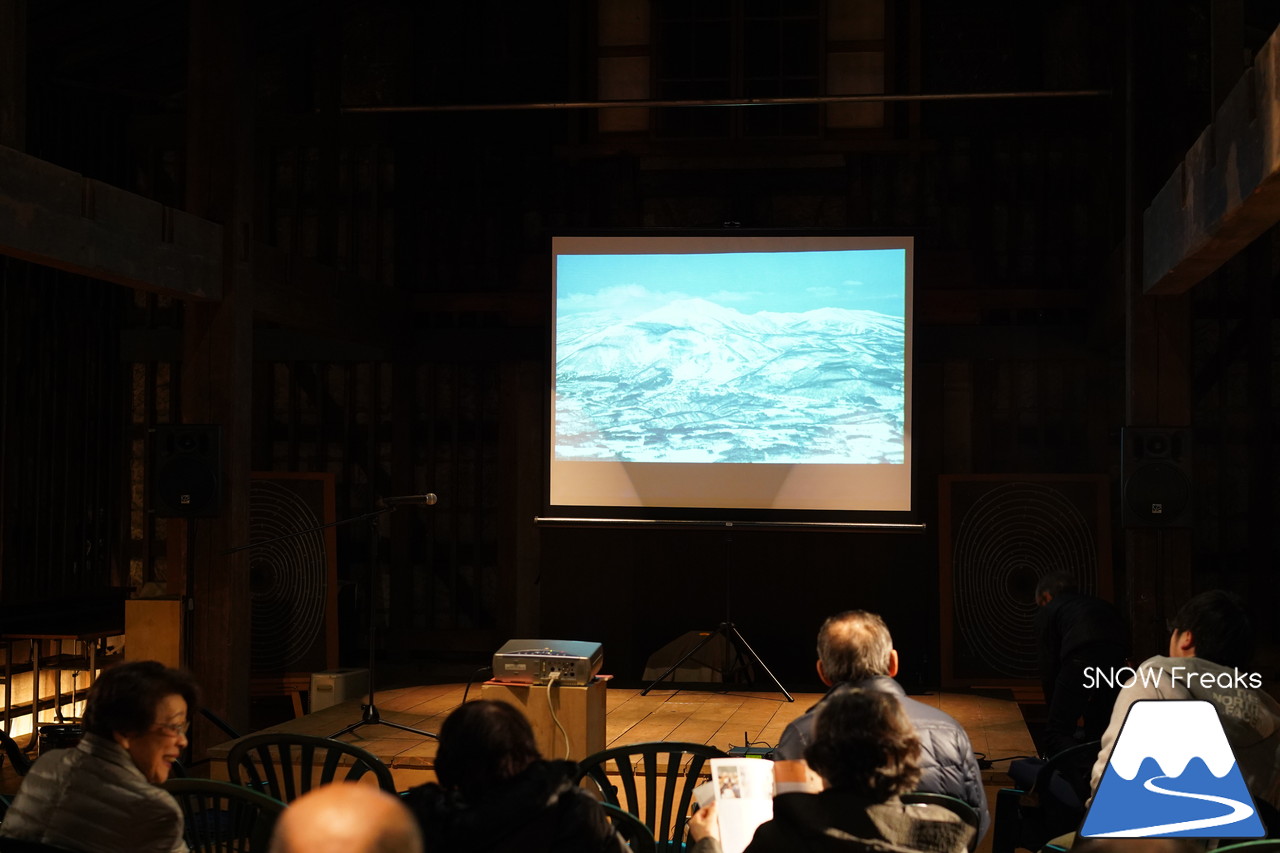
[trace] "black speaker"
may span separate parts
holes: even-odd
[[[151,429],[151,451],[149,468],[150,504],[152,514],[158,517],[211,517],[219,514],[221,499],[221,427],[217,425],[174,424],[156,426]]]
[[[1168,428],[1141,428],[1127,427],[1122,430],[1122,524],[1126,527],[1185,527],[1190,525],[1192,513],[1192,442],[1190,429]]]

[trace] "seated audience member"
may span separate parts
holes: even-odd
[[[292,802],[284,811],[276,825],[269,853],[422,853],[423,845],[420,831],[414,817],[398,798],[372,785],[355,782],[339,782],[315,788]]]
[[[773,799],[773,819],[759,826],[745,853],[788,853],[800,850],[828,851],[851,850],[899,851],[908,849],[933,853],[964,853],[975,830],[950,810],[936,805],[908,805],[901,802],[898,795],[914,790],[920,776],[921,741],[900,703],[883,692],[840,686],[827,695],[817,715],[805,759],[824,780],[827,788],[820,793],[781,793]],[[696,842],[692,853],[720,853],[715,803],[698,810],[689,821],[690,837]]]
[[[610,823],[599,803],[573,781],[577,766],[571,761],[543,760],[538,753],[531,726],[518,709],[502,701],[481,700],[465,703],[448,716],[441,727],[435,769],[439,782],[411,788],[405,799],[421,825],[426,850],[456,853],[515,853],[623,853],[627,848]]]
[[[86,699],[83,739],[73,748],[53,750],[41,756],[28,772],[0,827],[0,837],[37,842],[84,853],[175,853],[188,850],[183,838],[183,817],[176,800],[160,787],[187,742],[188,710],[197,704],[197,689],[190,676],[153,660],[123,663],[104,671],[92,686]]]
[[[945,794],[964,800],[978,811],[980,817],[979,838],[986,833],[990,821],[981,774],[966,732],[956,720],[939,709],[907,697],[903,689],[894,679],[898,672],[899,660],[887,627],[879,615],[865,611],[852,610],[830,617],[820,628],[817,644],[817,673],[826,686],[848,685],[891,696],[900,703],[915,729],[921,743],[921,775],[917,790]],[[828,700],[824,698],[785,728],[774,754],[776,760],[800,760],[811,739],[817,713]]]
[[[1137,675],[1121,687],[1092,772],[1092,789],[1096,793],[1129,708],[1134,702],[1145,699],[1205,699],[1213,704],[1247,786],[1272,832],[1275,807],[1280,806],[1280,706],[1264,688],[1250,684],[1250,676],[1257,675],[1248,669],[1254,650],[1254,629],[1243,599],[1225,590],[1212,590],[1197,595],[1184,604],[1170,622],[1169,656],[1154,656],[1141,663]]]

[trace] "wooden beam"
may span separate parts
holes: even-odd
[[[0,254],[137,289],[160,293],[184,300],[219,301],[223,294],[223,226],[91,179],[10,148],[0,147]],[[388,317],[404,317],[411,313],[410,296],[392,289],[368,285],[321,264],[289,256],[257,243],[253,249],[255,317],[285,326],[375,346],[388,343]]]
[[[1205,130],[1144,213],[1143,292],[1149,294],[1184,293],[1280,221],[1280,30],[1276,31],[1258,53],[1253,67],[1242,77],[1215,115],[1213,123]]]
[[[254,279],[249,235],[253,233],[254,174],[250,166],[253,158],[252,53],[247,43],[248,0],[193,0],[189,6],[188,126],[186,203],[191,213],[223,223],[221,301],[190,304],[184,313],[181,414],[184,422],[223,425],[223,499],[220,516],[195,525],[190,538],[190,666],[202,686],[206,703],[239,729],[248,726],[252,622],[248,551],[230,552],[249,540],[249,494],[253,391],[252,367]],[[192,732],[197,752],[216,741],[206,726]]]
[[[222,228],[210,222],[8,148],[0,147],[0,253],[54,268],[130,287],[163,293],[184,299],[213,300],[221,299]]]

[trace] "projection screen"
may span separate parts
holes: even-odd
[[[912,237],[723,233],[715,235],[554,236],[549,505],[554,507],[738,509],[837,512],[910,512]]]

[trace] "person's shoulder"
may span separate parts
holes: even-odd
[[[938,707],[904,695],[900,701],[905,712],[917,729],[928,728],[964,733],[963,726],[950,714]]]

